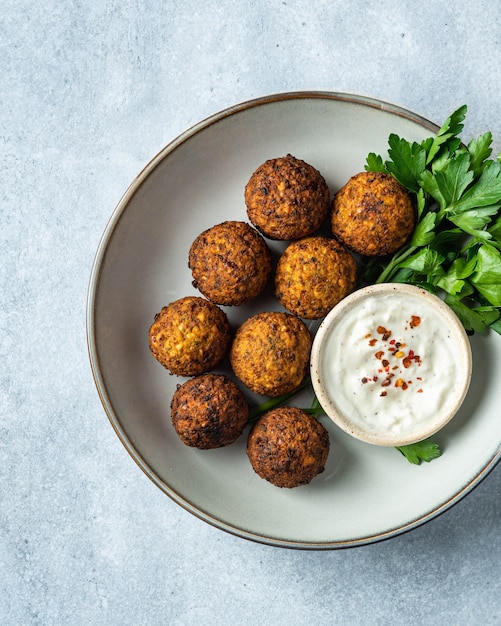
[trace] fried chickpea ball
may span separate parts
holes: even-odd
[[[279,259],[275,275],[275,294],[285,309],[294,314],[309,320],[318,319],[326,315],[330,309],[354,289],[356,276],[356,264],[354,258],[343,246],[333,239],[322,237],[308,237],[290,244]]]
[[[250,432],[247,443],[247,454],[253,469],[260,477],[281,488],[292,488],[307,484],[319,474],[324,471],[330,447],[328,432],[322,424],[303,410],[293,407],[281,407],[268,412],[255,423]]]
[[[236,384],[224,375],[218,374],[206,373],[191,379],[178,386],[171,401],[171,417],[173,426],[181,440],[188,446],[200,449],[210,449],[222,447],[233,443],[239,438],[248,422],[249,412],[249,406],[242,392]]]
[[[312,337],[304,322],[289,313],[281,312],[261,312],[247,319],[237,330],[230,351],[230,360],[234,373],[246,387],[258,394],[273,397],[288,393],[298,388],[307,374],[312,341]]]
[[[245,188],[245,200],[248,218],[256,228],[268,238],[279,240],[295,240],[308,235],[317,230],[327,218],[329,210],[330,196],[327,184],[320,172],[307,163],[289,154],[287,156],[268,160],[256,169],[250,178]]]
[[[236,221],[226,221],[204,231],[195,239],[190,248],[188,264],[193,276],[193,286],[214,303],[227,306],[240,305],[251,300],[261,293],[267,284],[272,269],[271,252],[261,235],[247,223]]]
[[[214,368],[224,357],[227,353],[231,338],[229,323],[226,314],[214,304],[200,297],[188,296],[175,301],[164,307],[155,316],[154,321],[149,330],[149,346],[152,354],[161,364],[173,374],[181,376],[195,376]]]
[[[408,240],[415,226],[415,213],[409,193],[393,176],[380,172],[361,172],[352,177],[334,197],[331,218],[331,225],[334,236],[352,250],[364,256],[381,256],[392,254]]]

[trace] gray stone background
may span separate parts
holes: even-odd
[[[254,544],[211,527],[175,505],[143,475],[119,442],[101,406],[91,375],[86,346],[85,313],[88,280],[99,238],[117,202],[137,173],[163,146],[188,127],[223,108],[269,93],[302,90],[330,90],[367,95],[406,107],[438,123],[463,102],[469,107],[465,138],[491,129],[497,153],[501,148],[501,3],[490,1],[251,0],[205,2],[201,0],[3,0],[0,23],[0,625],[48,624],[291,625],[451,624],[468,626],[501,624],[501,470],[498,466],[466,499],[430,523],[387,542],[348,550],[329,552],[296,551]]]

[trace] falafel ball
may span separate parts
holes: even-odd
[[[324,471],[330,447],[329,435],[324,426],[312,416],[299,408],[291,407],[280,407],[267,413],[256,422],[250,431],[247,443],[247,455],[254,470],[260,477],[281,488],[292,488],[307,484],[318,475]]]
[[[266,243],[259,233],[246,222],[234,221],[226,221],[204,231],[195,239],[190,248],[188,265],[192,272],[193,284],[203,295],[216,304],[231,306],[238,306],[253,299],[262,292],[268,281],[272,267],[271,253]]]
[[[414,229],[416,219],[411,197],[405,188],[391,175],[381,172],[364,172],[354,175],[339,191],[334,197],[331,218],[331,226],[334,236],[352,250],[364,256],[385,256],[393,253],[406,243]]]
[[[210,370],[220,363],[228,351],[231,338],[229,322],[225,313],[216,305],[203,298],[195,296],[189,296],[177,300],[162,308],[155,318],[149,330],[149,346],[152,354],[161,364],[173,374],[181,376],[195,376]]]
[[[285,156],[268,160],[256,169],[250,178],[245,188],[245,200],[248,218],[256,228],[268,238],[279,240],[295,240],[308,235],[317,230],[327,218],[329,210],[330,194],[325,180],[318,170],[309,164],[289,154]]]
[[[171,401],[171,418],[173,426],[181,440],[188,446],[200,449],[212,449],[226,446],[234,442],[239,438],[248,422],[249,412],[249,406],[242,392],[236,384],[224,375],[218,374],[206,373],[191,379],[178,386]]]
[[[312,339],[310,332],[303,321],[289,313],[281,312],[261,312],[247,319],[237,330],[230,351],[230,360],[234,373],[246,387],[258,394],[273,397],[288,393],[298,388],[304,380],[308,370]]]
[[[333,239],[324,237],[308,237],[290,244],[279,259],[275,275],[275,295],[286,310],[300,317],[311,320],[318,319],[326,315],[332,307],[354,289],[356,276],[356,264],[354,258],[343,246]]]

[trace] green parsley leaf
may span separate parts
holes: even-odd
[[[491,328],[496,332],[501,335],[501,316],[499,316],[496,320],[489,324],[490,328]]]
[[[441,210],[445,211],[447,204],[446,200],[440,188],[438,180],[432,172],[427,170],[421,174],[420,181],[420,185],[424,192],[433,198],[438,204]]]
[[[427,207],[427,199],[423,189],[420,187],[416,195],[416,205],[418,223],[421,218]]]
[[[449,273],[454,272],[458,279],[463,279],[468,278],[472,274],[475,269],[476,265],[476,258],[473,254],[470,258],[466,257],[460,257],[455,260],[449,269]]]
[[[412,269],[404,268],[399,268],[392,277],[392,282],[399,283],[415,283],[415,277],[413,278],[414,273]]]
[[[423,461],[428,462],[441,456],[441,451],[439,445],[429,439],[403,446],[396,447],[396,449],[404,455],[410,463],[418,465]]]
[[[391,159],[385,163],[386,170],[394,176],[401,184],[417,193],[419,189],[419,184],[418,180],[425,169],[426,163],[426,153],[420,144],[415,142],[411,144],[403,139],[392,133],[389,138],[389,148],[388,153]]]
[[[441,272],[441,265],[444,259],[444,257],[437,251],[429,247],[423,247],[415,254],[402,261],[399,267],[411,269],[418,273],[427,275]]]
[[[475,185],[468,189],[460,199],[453,202],[449,208],[450,213],[454,215],[472,209],[480,207],[491,206],[497,204],[501,198],[501,162],[490,161],[485,164],[481,175]]]
[[[469,154],[462,152],[459,155],[448,160],[444,168],[434,174],[437,186],[447,207],[458,201],[466,189],[474,179],[474,174],[469,170],[470,164]]]
[[[373,172],[382,172],[387,173],[386,166],[385,168],[384,162],[381,156],[374,153],[371,153],[367,156],[366,161],[365,170]]]
[[[501,217],[500,215],[488,229],[489,233],[490,233],[493,240],[491,243],[497,242],[501,244]]]
[[[490,326],[496,322],[496,320],[500,319],[501,315],[498,307],[492,306],[482,306],[475,308],[477,312],[482,314],[486,325]]]
[[[458,228],[450,228],[439,231],[430,246],[441,253],[445,258],[451,251],[455,258],[457,243],[464,233]]]
[[[483,333],[486,328],[496,320],[499,313],[492,307],[487,308],[470,306],[461,300],[449,294],[446,294],[444,301],[453,309],[467,331]]]
[[[454,275],[447,275],[440,278],[437,284],[441,289],[450,294],[455,296],[460,294],[465,296],[465,288],[468,284],[469,288],[468,291],[468,295],[472,294],[472,289],[466,281],[453,276]]]
[[[466,116],[467,110],[467,105],[463,105],[459,108],[448,117],[434,138],[428,151],[428,155],[426,161],[428,165],[437,155],[440,149],[444,146],[449,148],[449,152],[452,152],[451,147],[453,148],[459,144],[453,142],[461,132],[464,126],[463,122]],[[453,143],[453,146],[447,145],[451,143],[451,139]]]
[[[494,247],[488,244],[484,244],[479,249],[477,253],[477,262],[475,271],[471,278],[471,282],[490,304],[501,307],[501,253]]]
[[[439,279],[437,286],[441,288],[446,292],[452,295],[461,295],[461,299],[473,293],[473,287],[465,280],[474,272],[476,265],[476,257],[471,258],[469,261],[464,257],[460,257],[455,259],[444,276]]]
[[[424,246],[432,242],[435,236],[435,232],[434,230],[436,222],[437,214],[433,212],[428,212],[417,224],[412,236],[411,242],[411,246]]]
[[[496,214],[501,206],[501,205],[494,205],[494,206],[478,208],[474,208],[454,216],[450,216],[449,220],[465,232],[471,235],[477,239],[485,241],[492,238],[492,233],[485,229],[485,227],[490,221],[491,216]]]
[[[492,152],[491,146],[492,142],[492,135],[489,131],[478,137],[471,140],[468,145],[468,151],[470,155],[471,164],[471,168],[474,173],[475,178],[478,178],[482,171],[485,164],[486,159],[488,159]]]

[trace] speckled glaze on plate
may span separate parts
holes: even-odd
[[[154,316],[166,303],[186,295],[196,295],[186,261],[190,244],[202,230],[227,219],[246,220],[243,191],[249,176],[264,160],[290,153],[320,169],[333,193],[363,167],[368,152],[386,153],[388,135],[393,132],[416,142],[437,131],[436,125],[404,109],[368,98],[339,93],[301,92],[274,95],[233,106],[195,125],[165,147],[134,180],[113,213],[98,248],[90,279],[87,310],[88,346],[92,370],[103,406],[115,431],[133,459],[158,487],[185,509],[214,526],[244,538],[276,546],[309,549],[332,549],[363,545],[400,534],[430,520],[465,496],[495,465],[501,456],[498,411],[501,395],[496,375],[501,369],[501,338],[493,333],[472,338],[473,374],[469,392],[457,416],[434,437],[443,449],[442,457],[420,467],[409,464],[396,450],[363,443],[341,431],[327,417],[323,421],[330,433],[331,450],[325,472],[306,486],[290,490],[277,489],[254,474],[245,453],[246,436],[224,449],[203,451],[187,448],[177,437],[170,422],[169,406],[176,384],[184,381],[168,374],[149,354],[147,333]],[[233,328],[258,310],[282,310],[269,290],[264,297],[237,309],[226,309]],[[313,395],[305,391],[294,400],[296,406],[309,406]],[[275,241],[270,245],[276,256],[285,246]],[[319,326],[309,323],[312,333]]]

